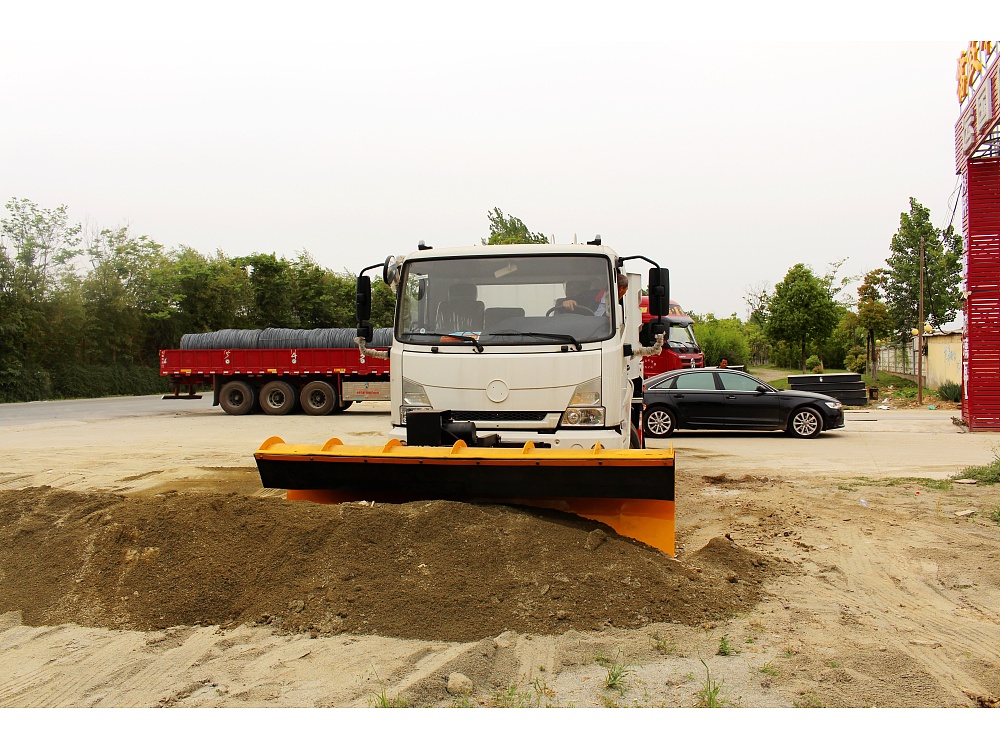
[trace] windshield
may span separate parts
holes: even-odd
[[[668,336],[668,343],[677,345],[688,346],[697,346],[693,331],[693,327],[676,325],[670,325]]]
[[[575,345],[609,338],[620,309],[611,290],[611,266],[608,258],[590,255],[499,255],[489,257],[428,259],[411,261],[404,265],[398,289],[399,299],[396,334],[399,341],[422,344],[469,346],[475,341],[483,345],[515,345],[565,343]]]

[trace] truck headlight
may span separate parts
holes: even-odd
[[[430,408],[431,404],[422,385],[403,377],[402,382],[402,404],[405,406],[412,406]]]
[[[422,385],[403,377],[402,382],[402,403],[400,409],[400,424],[405,425],[407,412],[430,408],[431,404]]]
[[[562,417],[561,425],[571,427],[599,427],[605,425],[605,410],[601,405],[601,383],[600,378],[594,378],[577,386]]]
[[[577,386],[569,402],[569,406],[601,406],[601,383],[600,378],[595,378]]]
[[[605,409],[602,407],[571,407],[564,412],[561,422],[562,426],[575,427],[599,427],[604,426],[605,420]]]

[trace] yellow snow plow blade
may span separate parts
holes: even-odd
[[[674,449],[608,450],[598,445],[589,450],[538,449],[529,442],[522,448],[470,448],[461,440],[448,447],[405,446],[393,439],[381,447],[345,445],[335,437],[320,445],[286,444],[280,437],[270,437],[254,455],[264,487],[287,489],[287,499],[331,503],[359,500],[396,503],[435,499],[517,504],[565,511],[606,524],[621,534],[674,555]]]

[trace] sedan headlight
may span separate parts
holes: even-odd
[[[828,401],[824,404],[829,408],[834,410],[838,410],[842,408],[841,402],[837,401]]]

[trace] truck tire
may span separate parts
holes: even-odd
[[[300,391],[299,402],[303,412],[311,416],[324,416],[334,412],[339,399],[336,389],[330,384],[324,381],[313,381],[306,384]]]
[[[256,391],[251,385],[244,381],[234,380],[226,383],[221,387],[219,400],[222,408],[227,414],[238,416],[250,413],[256,404]]]
[[[641,437],[638,431],[635,426],[630,426],[630,440],[629,449],[639,449],[643,448]]]
[[[261,387],[259,394],[260,407],[265,414],[277,416],[287,415],[292,412],[297,402],[295,390],[291,384],[281,380],[273,380]]]

